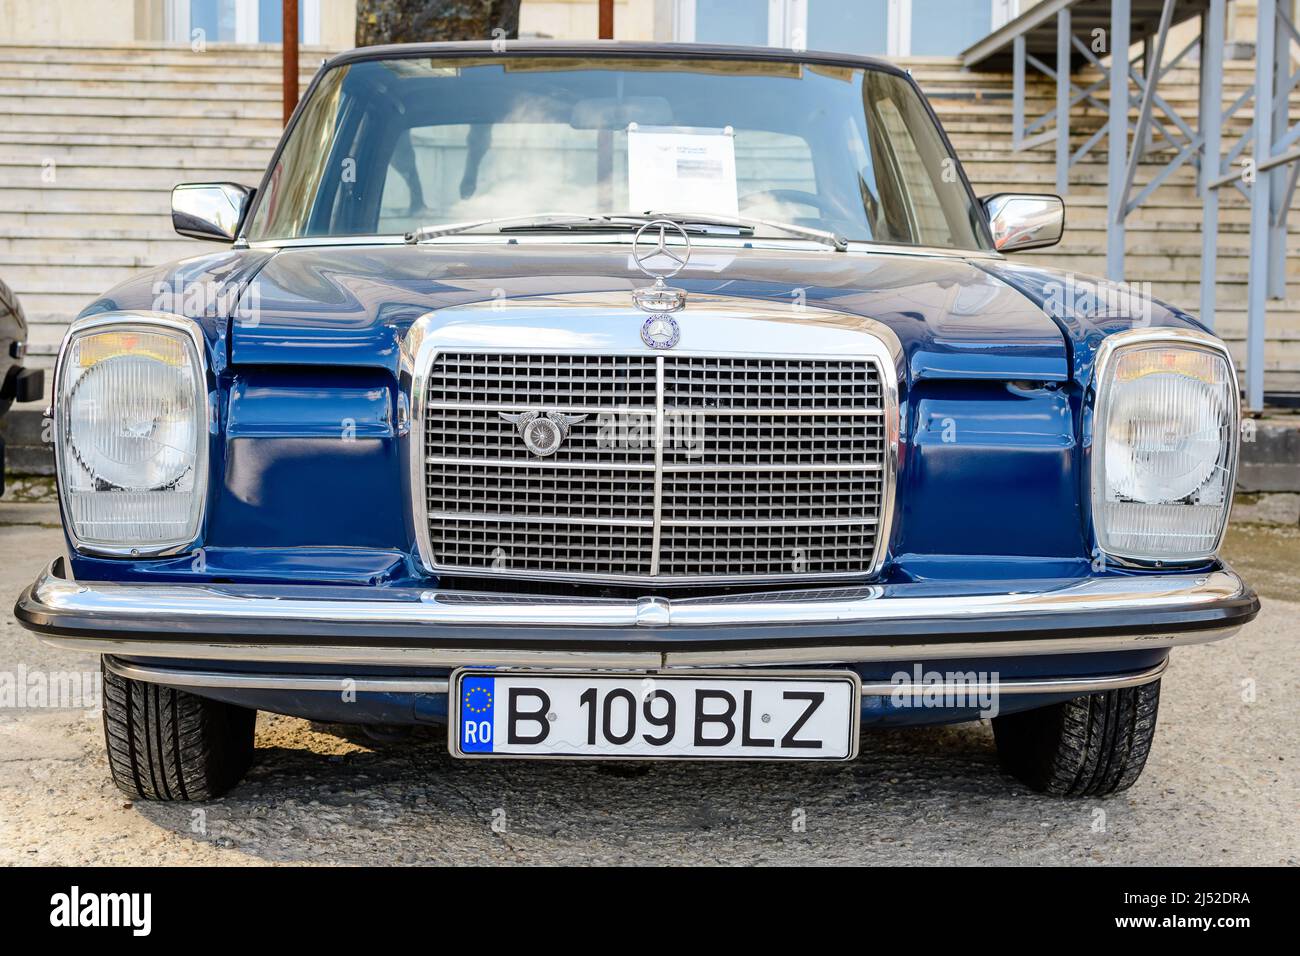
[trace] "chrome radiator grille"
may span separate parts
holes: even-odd
[[[428,553],[433,570],[616,582],[675,582],[815,579],[865,574],[877,565],[889,456],[886,391],[876,359],[792,359],[635,355],[438,352],[427,374],[422,421]],[[553,456],[540,458],[527,449],[516,426],[501,416],[533,411],[582,415]]]

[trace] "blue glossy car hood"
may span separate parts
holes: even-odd
[[[1174,327],[1210,331],[1191,315],[1150,295],[1149,284],[1123,284],[1096,277],[1002,260],[981,261],[981,268],[1019,291],[1059,324],[1070,353],[1071,379],[1084,385],[1090,381],[1096,350],[1105,338],[1115,333],[1141,327]]]
[[[234,320],[230,332],[230,359],[234,365],[303,365],[380,366],[396,371],[399,339],[416,319],[429,311],[473,302],[616,291],[630,291],[649,283],[631,264],[627,245],[496,245],[487,246],[366,246],[283,249],[272,256],[246,287],[240,309],[257,320]],[[1057,323],[1020,292],[972,263],[957,259],[899,255],[696,248],[689,269],[672,281],[691,292],[818,307],[872,318],[891,327],[901,341],[912,379],[1024,379],[1059,382],[1069,376],[1069,352]],[[689,328],[690,305],[679,319]]]
[[[124,308],[169,311],[197,318],[211,343],[215,372],[230,364],[365,367],[396,371],[399,339],[419,316],[436,309],[495,299],[628,291],[648,283],[633,267],[626,245],[495,245],[341,246],[270,250],[228,250],[163,266],[122,283],[89,306],[83,315]],[[696,248],[691,269],[673,280],[688,291],[819,307],[876,319],[891,327],[902,343],[911,380],[1016,380],[1089,382],[1095,349],[1107,335],[1137,326],[1203,328],[1191,315],[1143,295],[1138,311],[1100,307],[1094,297],[1119,288],[1103,280],[1002,260],[810,251]],[[1061,289],[1085,294],[1061,297]]]

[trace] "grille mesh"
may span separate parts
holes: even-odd
[[[427,513],[434,566],[441,570],[632,581],[795,579],[861,573],[872,566],[883,503],[886,427],[880,371],[873,360],[763,359],[680,356],[543,355],[498,353],[440,353],[429,373],[423,423]],[[530,411],[583,415],[554,456],[539,458],[527,449],[516,425],[499,416]]]
[[[500,404],[522,409],[540,406],[550,410],[561,410],[569,406],[606,405],[633,405],[653,409],[656,395],[656,364],[651,356],[563,355],[472,353],[445,354],[437,356],[435,372],[429,379],[427,399],[431,402]]]

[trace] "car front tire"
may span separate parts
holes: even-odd
[[[103,666],[103,721],[110,769],[116,786],[131,798],[162,801],[200,801],[220,796],[241,780],[252,760],[256,711],[196,696],[182,690],[121,677]]]
[[[1106,796],[1131,788],[1142,772],[1154,738],[1161,684],[1158,680],[1144,685],[1082,696],[1047,707],[996,717],[992,722],[998,752],[1003,768],[1035,791],[1060,796]]]

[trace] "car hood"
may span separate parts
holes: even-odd
[[[270,256],[246,286],[230,327],[230,361],[236,365],[344,365],[398,367],[401,338],[417,319],[428,312],[480,302],[563,300],[566,307],[581,308],[585,297],[608,304],[610,293],[627,293],[650,283],[634,266],[627,247],[610,244],[495,244],[489,245],[337,246],[283,249]],[[1069,350],[1060,326],[1031,300],[1011,285],[965,259],[908,255],[705,248],[696,246],[687,269],[671,281],[692,294],[787,306],[795,322],[805,307],[824,321],[826,309],[885,323],[900,340],[910,378],[1066,380],[1070,372]],[[686,338],[691,317],[690,302],[678,318]]]

